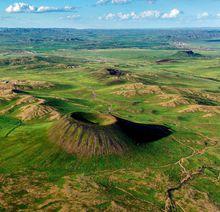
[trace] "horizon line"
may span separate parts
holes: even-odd
[[[63,27],[0,27],[0,29],[64,29],[81,30],[167,30],[184,29],[220,29],[220,27],[164,27],[146,28],[81,28]]]

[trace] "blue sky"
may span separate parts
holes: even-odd
[[[86,28],[153,28],[191,27],[220,27],[220,0],[64,0],[21,0],[17,1],[9,0],[0,0],[0,27],[41,27]]]

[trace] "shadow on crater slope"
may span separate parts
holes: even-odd
[[[159,140],[172,134],[172,130],[167,127],[162,125],[150,125],[137,123],[133,122],[123,119],[117,117],[117,124],[124,133],[129,137],[130,137],[135,144],[142,144]]]
[[[49,136],[51,140],[59,145],[63,149],[67,152],[71,154],[76,154],[79,156],[106,155],[113,154],[121,154],[138,144],[143,144],[149,142],[155,141],[168,136],[173,132],[170,129],[164,126],[160,125],[151,125],[141,124],[129,121],[112,115],[91,113],[76,112],[62,118],[56,123],[50,131]]]

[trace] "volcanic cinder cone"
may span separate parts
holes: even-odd
[[[50,131],[50,135],[51,140],[59,145],[63,149],[67,152],[71,154],[75,154],[79,156],[105,155],[114,154],[120,154],[126,151],[128,148],[129,137],[126,136],[119,128],[116,124],[117,120],[114,116],[102,114],[98,114],[86,113],[77,112],[65,117],[61,118]]]

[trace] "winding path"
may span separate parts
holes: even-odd
[[[10,130],[8,131],[4,137],[7,138],[9,136],[11,136],[9,135],[13,132],[23,124],[20,120],[19,123],[14,127]]]

